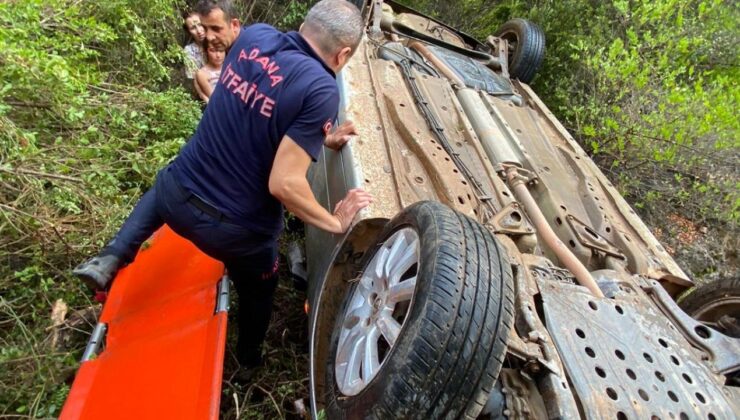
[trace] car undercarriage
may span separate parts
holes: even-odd
[[[305,245],[308,268],[310,314],[311,387],[314,417],[323,411],[330,418],[654,418],[735,418],[740,412],[737,373],[740,368],[740,342],[688,317],[674,302],[677,295],[693,284],[602,172],[528,85],[541,63],[545,45],[544,33],[531,22],[515,18],[482,42],[392,1],[359,2],[366,20],[366,33],[357,52],[338,78],[341,95],[340,121],[354,121],[359,136],[338,152],[326,149],[309,175],[314,195],[329,210],[352,188],[363,188],[375,196],[374,204],[362,211],[347,235],[334,235],[308,227]]]

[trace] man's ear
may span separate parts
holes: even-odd
[[[337,57],[337,61],[340,68],[344,66],[349,60],[353,54],[352,48],[348,47],[343,47],[339,52],[336,57]]]
[[[240,26],[240,22],[238,18],[232,18],[230,22],[231,27],[234,31],[238,29]]]

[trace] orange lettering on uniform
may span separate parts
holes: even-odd
[[[265,69],[266,69],[268,74],[271,75],[279,70],[281,68],[273,61],[268,64]]]
[[[269,62],[269,59],[266,57],[261,57],[257,58],[253,61],[260,63],[264,71],[267,67]]]
[[[245,104],[248,103],[250,97],[253,95],[257,88],[256,84],[253,83],[250,87],[245,98],[243,98],[243,100]]]
[[[220,80],[222,84],[225,83],[226,80],[234,74],[234,72],[231,67],[231,64],[229,64],[225,70],[225,71],[222,72],[222,75]]]
[[[264,94],[260,92],[256,92],[252,101],[250,108],[254,108],[255,105],[257,101],[265,97],[265,94]]]
[[[271,87],[275,87],[278,84],[283,80],[283,77],[279,75],[272,75],[270,76],[271,82]]]
[[[241,49],[238,57],[238,61],[244,60],[248,60],[248,57],[244,49]]]

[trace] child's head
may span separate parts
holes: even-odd
[[[225,50],[221,47],[209,44],[207,40],[204,43],[203,47],[206,53],[206,62],[211,65],[219,67],[222,65],[225,58]]]

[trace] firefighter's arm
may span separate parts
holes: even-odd
[[[343,233],[349,228],[357,212],[372,203],[372,196],[360,188],[351,190],[336,206],[332,214],[321,206],[315,198],[306,177],[307,172],[311,162],[311,158],[307,152],[286,135],[280,143],[269,178],[269,192],[283,203],[288,210],[305,222],[324,230],[334,233]]]

